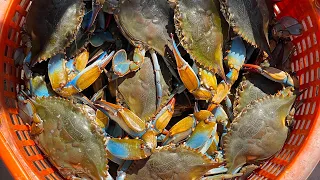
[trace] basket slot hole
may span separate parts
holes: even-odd
[[[291,66],[291,68],[294,73],[295,70],[294,63],[292,61]]]
[[[47,168],[44,164],[43,160],[39,160],[38,162],[42,169],[43,171],[43,169],[47,169]]]
[[[312,106],[311,113],[309,114],[314,114],[314,113],[316,106],[316,102],[314,102]]]
[[[303,97],[304,95],[304,99],[307,99],[307,94],[308,96],[309,89],[306,89],[304,92]],[[308,73],[307,72],[307,74],[308,74]]]
[[[27,13],[28,12],[30,8],[32,3],[30,1],[26,9]]]
[[[316,86],[315,97],[319,96],[318,95],[319,89],[319,85]]]
[[[309,65],[308,58],[307,54],[304,58],[305,67],[308,67]]]
[[[4,90],[7,91],[8,87],[7,88],[8,84],[7,86],[7,80],[4,80]]]
[[[14,88],[15,90],[13,82],[10,82],[10,91],[13,92],[14,92]]]
[[[306,107],[305,115],[308,115],[309,113],[310,107],[310,103],[308,103]],[[306,99],[306,98],[305,97],[305,99]]]
[[[308,29],[306,24],[304,20],[301,21],[301,22],[303,26],[305,32],[306,30],[307,32],[307,28]]]
[[[300,121],[302,122],[300,128],[301,131],[304,127],[306,121],[304,120]]]
[[[314,64],[313,53],[314,52],[311,52],[309,57],[310,63],[310,65]]]
[[[301,120],[297,120],[295,121],[295,125],[294,129],[297,130],[300,126]]]
[[[10,118],[13,125],[19,124],[18,123],[17,117],[13,114],[10,114]]]
[[[305,137],[304,135],[301,135],[300,140],[298,142],[297,146],[300,146],[302,143]]]
[[[302,42],[302,49],[304,52],[307,48],[305,39],[303,39]]]
[[[280,165],[278,164],[277,163],[270,173],[273,174],[274,174],[278,171],[276,170],[279,170]]]
[[[309,129],[311,122],[311,120],[308,120],[305,128],[307,131]]]
[[[310,86],[310,88],[309,88],[309,98],[312,98],[312,95],[313,95],[313,86]],[[313,71],[312,71],[313,72]],[[312,76],[311,77],[312,77]],[[312,79],[312,78],[311,78]]]
[[[304,74],[301,74],[300,81],[301,86],[303,83],[304,85]],[[320,71],[319,72],[320,74]]]
[[[275,176],[277,176],[283,171],[285,167],[284,166],[280,166],[280,168],[276,171]]]
[[[31,151],[32,149],[33,155],[36,155],[40,153],[37,153],[37,148],[36,150],[35,146],[30,146]]]
[[[280,14],[281,12],[281,11],[277,5],[274,5],[274,9],[276,13],[276,14]]]
[[[38,170],[39,171],[43,170],[41,169],[39,164],[38,161],[34,161],[33,163]]]
[[[316,62],[319,62],[319,51],[317,49],[315,53],[316,55]]]
[[[5,49],[5,56],[9,58],[13,58],[13,52],[14,54],[13,49],[14,48],[9,47],[11,46],[6,46]]]
[[[301,108],[300,115],[303,115],[305,111],[305,104],[303,104]]]
[[[307,16],[307,20],[309,24],[309,25],[312,29],[313,25],[313,24],[310,16]]]
[[[48,180],[52,180],[52,177],[49,175],[48,175],[44,177],[46,178],[44,179]]]
[[[292,150],[287,159],[287,160],[289,163],[295,154],[294,150],[293,152]]]
[[[21,19],[20,24],[19,22],[19,27],[22,27],[24,25],[25,21],[25,17],[23,16]],[[311,40],[310,39],[310,41],[311,41]]]
[[[309,83],[309,72],[306,72],[306,83]],[[306,94],[306,93],[305,92],[305,94]],[[306,96],[305,95],[305,97],[306,97]]]
[[[297,142],[300,136],[298,135],[296,135],[293,142],[292,141],[292,145],[296,145]]]
[[[296,65],[296,69],[294,70],[298,71],[300,69],[298,60],[295,61]]]
[[[30,150],[28,150],[28,146],[25,146],[23,147],[28,156],[32,156],[30,152]]]
[[[313,44],[316,45],[317,43],[317,38],[315,33],[314,32],[312,36],[313,38]]]
[[[31,139],[29,135],[28,131],[23,131],[23,135],[25,136],[26,140]]]
[[[312,69],[311,72],[310,79],[311,77],[311,82],[315,81],[314,80],[314,69]]]
[[[21,141],[24,140],[22,135],[21,132],[22,131],[15,131],[16,135],[17,135],[19,140]]]
[[[20,13],[17,11],[16,11],[13,18],[12,19],[13,22],[17,22],[20,17]]]
[[[298,52],[299,54],[302,53],[302,49],[300,41],[297,45],[298,47]]]
[[[52,175],[55,180],[57,180],[61,179],[56,173],[55,171]]]
[[[307,36],[307,42],[308,48],[311,48],[312,46],[311,40],[310,36]]]
[[[40,149],[36,146],[33,146],[34,148],[35,153],[37,154],[41,154],[41,153]]]
[[[20,4],[18,5],[23,6],[24,6],[26,2],[26,0],[21,0]]]
[[[8,39],[12,40],[14,35],[14,29],[13,28],[9,28],[8,35]]]
[[[16,32],[14,38],[13,42],[14,40],[14,42],[18,43],[19,37],[19,32]]]
[[[295,134],[292,134],[288,142],[288,144],[291,144],[295,136]]]

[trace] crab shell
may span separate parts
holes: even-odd
[[[142,169],[139,170],[137,174],[127,175],[126,179],[146,179],[150,180],[159,179],[199,179],[210,169],[218,167],[220,164],[212,160],[205,155],[195,150],[182,145],[178,147],[170,146],[166,146],[156,149],[154,153],[150,157]]]
[[[216,73],[220,76],[224,78],[225,76],[222,59],[223,55],[222,49],[224,38],[223,33],[220,13],[219,9],[219,5],[217,1],[207,0],[175,0],[176,5],[175,8],[175,15],[174,19],[175,21],[176,32],[182,45],[196,62],[207,69],[212,71]]]
[[[251,102],[255,100],[260,99],[266,96],[274,94],[283,89],[283,87],[281,84],[268,79],[261,75],[256,73],[250,73],[245,76],[244,79],[239,85],[236,90],[236,96],[233,109],[234,116],[236,116]]]
[[[150,118],[154,116],[157,111],[156,103],[157,99],[156,92],[156,85],[154,72],[151,60],[146,57],[144,62],[141,67],[141,69],[134,74],[130,74],[125,77],[124,81],[119,84],[118,88],[120,93],[123,97],[130,110],[134,113],[144,121],[146,121]],[[169,96],[169,88],[164,79],[161,72],[160,81],[162,87],[163,95],[161,98],[161,106],[168,102]]]
[[[33,134],[33,138],[42,151],[65,178],[74,178],[78,177],[82,178],[103,179],[107,177],[108,173],[108,161],[106,157],[106,152],[104,146],[104,140],[101,129],[77,106],[66,99],[56,97],[52,97],[29,99],[37,111],[33,116],[40,120],[40,123],[35,123],[32,125],[31,134]],[[39,129],[40,129],[40,133],[34,133]]]
[[[135,46],[141,45],[147,49],[151,48],[158,52],[160,55],[165,56],[165,45],[171,46],[169,33],[170,29],[170,9],[169,5],[166,0],[134,0],[130,1],[126,0],[120,0],[116,11],[114,14],[116,20],[122,32],[127,39]]]
[[[43,0],[34,0],[32,4],[31,8],[27,16],[26,21],[26,29],[27,33],[31,36],[32,40],[32,49],[31,49],[33,58],[31,64],[37,63],[47,59],[59,53],[63,53],[66,47],[68,47],[75,38],[77,32],[80,27],[83,18],[84,12],[84,4],[82,0],[65,0],[61,1]]]
[[[286,141],[289,129],[286,126],[285,120],[291,109],[296,97],[293,93],[293,87],[288,87],[282,92],[275,95],[270,95],[252,102],[238,114],[232,123],[230,129],[225,138],[224,144],[225,156],[229,173],[236,173],[241,167],[247,163],[258,162],[269,158],[279,151],[280,151]]]
[[[245,40],[249,43],[260,48],[264,51],[269,55],[272,55],[269,47],[268,36],[268,27],[271,16],[272,18],[272,14],[270,11],[270,7],[272,11],[273,2],[264,0],[220,0],[221,10],[225,18],[236,33],[238,34]]]

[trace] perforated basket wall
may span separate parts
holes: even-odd
[[[278,17],[289,15],[299,19],[302,23],[304,27],[304,32],[302,36],[293,39],[297,49],[292,59],[292,67],[297,73],[300,79],[301,88],[306,90],[299,100],[303,100],[303,105],[296,114],[296,123],[294,129],[285,146],[274,158],[262,165],[260,169],[253,173],[249,178],[252,179],[306,179],[318,162],[320,158],[320,143],[319,139],[320,135],[319,102],[320,98],[318,95],[320,86],[320,41],[319,21],[320,10],[318,9],[314,0],[282,0],[275,8],[275,12]],[[0,154],[2,159],[9,169],[14,178],[19,179],[62,179],[56,171],[41,154],[39,150],[29,136],[28,127],[23,122],[17,114],[16,92],[20,88],[22,83],[21,76],[21,69],[16,69],[13,62],[13,57],[14,49],[20,45],[20,36],[19,32],[31,3],[30,0],[0,0]]]

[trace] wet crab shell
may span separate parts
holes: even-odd
[[[58,1],[38,0],[32,1],[32,5],[26,19],[26,29],[27,33],[31,36],[32,42],[32,64],[46,60],[51,57],[59,53],[63,53],[65,50],[75,38],[77,32],[80,27],[83,18],[84,12],[84,4],[82,0],[68,0]]]
[[[229,131],[224,140],[224,144],[225,156],[229,173],[236,173],[241,167],[247,163],[258,162],[265,160],[271,157],[281,149],[286,141],[289,129],[286,125],[285,120],[291,109],[296,97],[292,91],[292,87],[285,89],[285,92],[274,95],[270,95],[252,102],[238,114],[232,123]]]
[[[62,98],[52,97],[46,98],[35,98],[32,102],[36,109],[36,115],[43,121],[36,126],[43,129],[41,133],[33,135],[33,138],[42,151],[65,178],[74,178],[78,177],[82,178],[101,179],[106,178],[108,173],[108,161],[106,157],[106,152],[104,146],[104,138],[98,126],[94,124],[92,120],[77,106],[72,103],[68,100]]]
[[[182,45],[196,62],[207,69],[212,70],[219,75],[224,78],[225,76],[222,59],[223,57],[222,49],[224,38],[220,13],[219,8],[219,4],[217,1],[199,0],[176,0],[175,12],[175,16],[174,18],[175,22],[176,32]]]
[[[199,179],[210,169],[218,167],[220,164],[207,157],[207,156],[195,150],[185,146],[181,145],[178,147],[170,146],[166,146],[156,149],[154,153],[150,157],[144,166],[144,167],[139,170],[137,174],[127,175],[126,179],[146,179],[150,180],[157,179]]]
[[[158,52],[160,55],[165,56],[165,49],[166,45],[171,46],[169,33],[170,31],[170,9],[169,5],[166,0],[136,0],[130,1],[124,0],[120,0],[117,9],[114,13],[115,18],[123,34],[132,44],[136,46],[141,45],[147,49],[151,48]]]

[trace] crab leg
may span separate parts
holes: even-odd
[[[287,86],[292,86],[292,88],[295,84],[293,79],[288,73],[272,67],[261,67],[257,65],[250,64],[246,64],[243,66],[247,69],[255,71],[259,73],[267,78],[276,82],[282,83],[283,84]]]
[[[172,98],[164,108],[162,108],[156,116],[154,120],[151,123],[153,128],[160,134],[165,128],[168,124],[172,117],[174,112],[175,98]]]
[[[150,50],[149,53],[150,51],[152,62],[153,62],[153,66],[155,74],[156,88],[157,100],[157,104],[156,108],[158,109],[160,107],[161,103],[162,93],[162,89],[160,81],[160,71],[161,71],[157,56],[154,51],[155,50]]]
[[[212,97],[212,93],[204,88],[200,87],[200,81],[190,65],[183,59],[181,55],[173,38],[172,39],[173,47],[173,51],[176,61],[179,75],[183,83],[188,90],[188,91],[194,95],[196,99],[203,100],[208,100]]]
[[[108,137],[105,144],[106,150],[114,156],[121,159],[128,160],[138,160],[143,159],[151,155],[153,149],[156,148],[157,142],[155,133],[153,130],[149,130],[141,137],[142,139],[127,139],[110,138]]]
[[[222,124],[225,130],[228,120],[227,114],[225,112],[222,108],[223,107],[218,106],[212,113],[210,111],[202,110],[194,114],[196,118],[199,122],[192,133],[190,137],[186,142],[186,145],[194,149],[198,149],[203,153],[207,152],[207,151],[210,147],[213,142],[216,148],[217,147],[219,146],[219,139],[217,135],[217,123]]]
[[[99,13],[102,8],[105,1],[106,0],[92,0],[92,11],[89,23],[87,29],[87,31],[89,31],[96,19]]]
[[[217,88],[217,93],[214,95],[208,108],[209,111],[212,111],[219,104],[223,101],[229,92],[234,82],[238,79],[239,73],[240,70],[244,63],[246,56],[246,49],[242,40],[239,36],[232,40],[232,45],[227,57],[226,57],[228,64],[229,69],[229,73],[226,76],[227,80],[225,82],[224,80],[220,82]]]
[[[79,69],[81,72],[77,74],[69,81],[68,69],[66,64],[66,60],[64,59],[62,54],[59,54],[50,59],[48,66],[48,73],[49,77],[53,90],[62,96],[69,96],[80,92],[88,87],[97,79],[104,68],[111,60],[113,56],[114,52],[112,52],[108,55],[105,51],[96,61],[89,66],[82,70],[82,66],[81,63],[73,69]],[[74,60],[77,61],[79,60]]]

